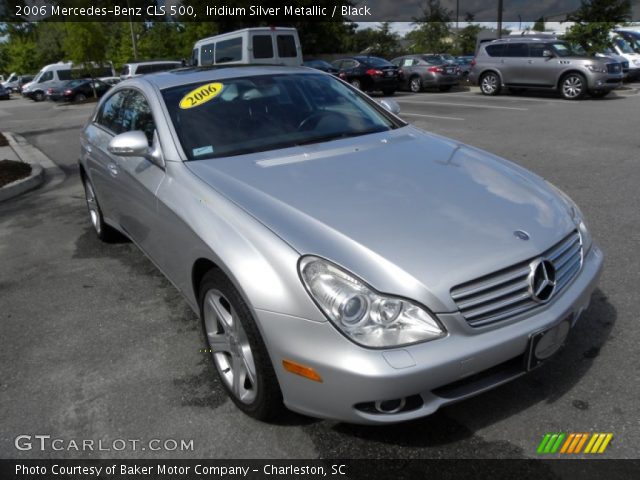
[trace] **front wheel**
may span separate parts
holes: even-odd
[[[76,102],[81,102],[86,100],[86,95],[82,93],[79,93],[75,95],[74,100]]]
[[[45,100],[45,96],[44,92],[40,91],[36,91],[38,92],[35,92],[34,97],[33,97],[36,102],[40,102]]]
[[[205,337],[211,352],[212,360],[222,384],[236,406],[246,414],[260,420],[274,419],[284,411],[281,391],[265,345],[249,308],[235,287],[222,271],[215,269],[205,274],[199,289],[200,307]]]
[[[422,82],[420,78],[421,77],[415,77],[411,78],[409,84],[410,91],[414,93],[418,93],[421,92],[422,88]]]
[[[562,79],[560,87],[560,93],[562,97],[568,100],[577,100],[583,97],[586,91],[586,82],[583,76],[577,73],[570,73]]]
[[[493,96],[497,95],[499,93],[501,88],[499,76],[496,73],[490,72],[481,76],[480,85],[480,90],[484,95]]]
[[[354,79],[350,81],[350,84],[355,88],[359,90],[361,90],[361,83],[359,79]]]

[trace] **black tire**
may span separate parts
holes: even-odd
[[[422,91],[423,87],[421,78],[419,76],[415,76],[410,78],[409,83],[409,90],[414,93],[418,93]]]
[[[34,93],[33,100],[37,102],[40,102],[45,100],[45,96],[44,92],[40,91],[38,91]]]
[[[452,89],[452,85],[441,85],[443,86],[439,86],[438,89],[441,92],[447,92],[451,90]]]
[[[567,100],[578,100],[584,97],[587,91],[587,83],[585,78],[581,73],[570,72],[561,79],[559,87],[559,92],[562,97]]]
[[[264,342],[249,308],[236,288],[223,272],[217,269],[212,269],[204,275],[199,288],[199,306],[203,332],[208,348],[212,351],[211,356],[212,362],[220,380],[227,393],[237,407],[246,414],[261,421],[273,420],[285,412],[282,395],[276,375]],[[228,383],[216,362],[215,355],[225,354],[223,350],[216,351],[212,346],[207,331],[207,320],[205,316],[205,302],[207,298],[221,298],[225,301],[218,304],[222,307],[227,308],[230,315],[235,314],[246,336],[250,349],[255,367],[255,396],[249,401],[238,398]],[[238,340],[234,340],[235,345],[241,345],[238,335]],[[245,375],[244,383],[252,380]],[[218,322],[222,329],[222,322]]]
[[[480,89],[483,94],[489,96],[494,96],[499,94],[501,89],[501,83],[500,78],[497,73],[493,72],[489,72],[482,75],[480,79]]]
[[[91,182],[86,176],[83,176],[83,184],[85,192],[85,198],[92,226],[93,226],[97,236],[100,240],[106,243],[113,243],[122,240],[123,236],[116,230],[105,223],[103,216],[95,191]]]
[[[610,92],[610,90],[593,90],[589,92],[589,95],[593,98],[603,98],[609,94]]]
[[[362,85],[360,80],[356,78],[357,79],[352,79],[349,83],[355,88],[359,90],[362,90]]]
[[[73,99],[74,102],[79,102],[84,101],[88,98],[83,93],[79,93],[75,95]]]
[[[391,89],[383,89],[382,91],[385,96],[391,96],[395,94],[396,90],[395,88]]]

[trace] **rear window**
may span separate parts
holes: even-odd
[[[488,55],[492,57],[498,57],[503,56],[503,54],[504,44],[497,44],[495,45],[488,45],[485,49]]]
[[[273,58],[273,44],[271,35],[254,35],[252,39],[253,56],[257,59]]]
[[[225,40],[216,43],[215,58],[216,63],[222,63],[242,60],[242,38],[233,38],[235,39]]]
[[[297,56],[297,51],[295,43],[294,35],[277,35],[277,40],[278,56],[282,58],[289,58]]]

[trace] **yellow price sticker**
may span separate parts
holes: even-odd
[[[217,96],[223,91],[224,84],[217,82],[200,86],[187,93],[180,101],[179,106],[182,109],[187,109],[199,106],[211,100]]]

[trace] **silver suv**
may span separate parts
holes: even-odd
[[[585,56],[576,51],[566,42],[554,39],[516,37],[492,41],[481,45],[469,72],[469,80],[474,84],[479,86],[484,95],[497,95],[503,87],[507,87],[514,94],[526,89],[542,89],[557,90],[564,98],[572,100],[582,98],[587,92],[593,97],[603,97],[622,84],[623,75],[621,64],[607,57],[602,58]]]

